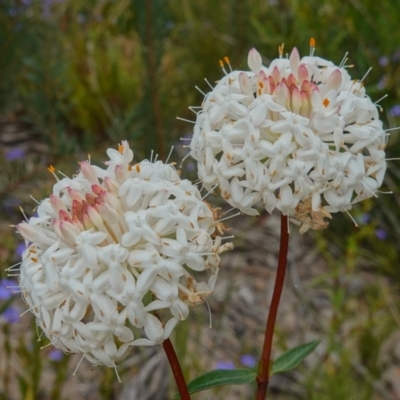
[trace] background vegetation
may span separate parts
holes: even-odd
[[[214,83],[221,75],[218,60],[228,55],[234,69],[246,69],[247,50],[256,47],[268,61],[277,56],[277,46],[284,42],[288,53],[294,45],[306,55],[310,36],[317,39],[317,55],[339,63],[348,50],[353,78],[361,78],[369,67],[373,68],[366,80],[367,92],[375,101],[388,94],[381,102],[383,119],[387,128],[399,126],[400,119],[400,3],[368,0],[251,0],[200,1],[180,0],[81,0],[2,0],[0,4],[0,198],[1,227],[0,260],[0,327],[3,332],[0,338],[0,398],[10,399],[9,383],[16,379],[19,383],[15,396],[22,399],[62,398],[68,358],[39,349],[33,332],[17,343],[11,341],[13,326],[20,323],[15,299],[6,288],[6,268],[18,261],[21,251],[16,233],[7,226],[22,219],[17,206],[24,205],[29,215],[33,212],[29,194],[39,199],[47,196],[50,186],[45,166],[52,163],[69,175],[74,172],[76,160],[83,159],[88,152],[98,161],[105,148],[116,145],[121,139],[129,139],[137,160],[149,156],[152,149],[165,161],[171,145],[176,146],[171,160],[179,162],[186,152],[178,138],[191,135],[191,125],[176,119],[177,116],[194,120],[188,106],[201,104],[202,96],[193,86],[208,90],[204,78]],[[298,379],[303,389],[287,399],[399,399],[400,394],[381,383],[386,365],[381,356],[382,350],[399,327],[400,252],[400,170],[395,161],[390,164],[385,186],[394,193],[364,202],[353,214],[361,228],[353,228],[346,216],[336,218],[329,229],[317,235],[309,234],[312,248],[317,248],[329,268],[309,284],[325,292],[333,311],[319,333],[326,338],[325,349],[315,367],[304,370]],[[122,390],[114,384],[113,373],[102,369],[98,376],[97,398],[110,399]],[[350,285],[355,275],[367,272],[376,278],[355,295]],[[400,154],[399,132],[393,131],[389,141],[388,158]],[[43,370],[55,368],[51,389],[43,389]],[[199,369],[195,361],[185,361],[188,376],[195,376]],[[184,172],[186,177],[195,177],[194,162],[187,160]],[[365,317],[353,325],[347,325],[359,312]],[[285,335],[283,331],[280,347],[285,347]],[[180,343],[185,343],[186,333],[181,333]],[[186,345],[178,351],[185,357]],[[244,348],[259,347],[248,342]],[[19,368],[8,368],[16,362]]]

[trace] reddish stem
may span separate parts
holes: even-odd
[[[271,349],[275,323],[286,272],[288,245],[289,241],[288,224],[288,217],[281,214],[281,231],[280,242],[279,259],[273,294],[267,321],[263,347],[262,356],[259,362],[257,381],[258,388],[256,400],[264,400],[266,397],[269,380],[270,367]]]
[[[181,367],[170,339],[166,339],[162,344],[170,365],[177,385],[181,400],[190,400],[190,395],[183,375]]]

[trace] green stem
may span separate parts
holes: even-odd
[[[190,395],[182,371],[181,367],[170,339],[166,339],[162,344],[170,365],[177,385],[181,400],[190,400]]]
[[[256,400],[265,400],[269,381],[271,350],[276,318],[284,282],[286,270],[289,238],[288,225],[288,217],[281,214],[281,231],[279,257],[278,265],[273,294],[268,316],[265,333],[262,355],[259,363],[257,379],[257,383],[258,387]]]

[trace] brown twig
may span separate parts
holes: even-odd
[[[276,318],[285,277],[287,261],[288,244],[289,240],[288,223],[288,217],[281,214],[281,231],[279,257],[278,266],[272,299],[268,316],[261,359],[260,358],[257,379],[257,383],[258,387],[256,400],[264,400],[266,396],[270,373],[270,363],[272,342]]]
[[[183,375],[181,367],[170,339],[166,339],[163,343],[163,347],[166,354],[174,376],[177,385],[181,400],[190,400],[190,395]]]

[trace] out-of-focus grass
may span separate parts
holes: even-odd
[[[50,187],[43,162],[53,163],[67,174],[73,174],[77,152],[91,153],[94,159],[110,142],[115,147],[117,141],[128,138],[138,159],[149,156],[152,148],[165,159],[171,145],[178,142],[179,137],[190,134],[192,125],[176,120],[176,116],[194,119],[187,106],[201,104],[202,96],[193,86],[207,90],[206,77],[212,83],[221,77],[218,60],[227,55],[234,69],[245,69],[248,48],[256,47],[268,61],[277,55],[276,47],[284,41],[287,52],[295,45],[306,55],[310,36],[317,39],[317,55],[339,63],[347,50],[353,78],[361,78],[369,67],[374,67],[366,80],[368,94],[376,101],[386,93],[388,97],[380,103],[384,110],[381,114],[388,128],[400,124],[399,114],[392,108],[400,103],[400,5],[396,2],[325,0],[320,1],[277,0],[244,2],[240,0],[194,2],[186,0],[140,2],[136,0],[87,0],[78,2],[70,0],[4,0],[0,7],[0,115],[3,125],[13,121],[27,123],[49,150],[43,157],[33,158],[34,168],[24,166],[24,161],[2,161],[4,168],[0,181],[2,222],[0,252],[0,277],[5,278],[5,269],[17,260],[14,250],[17,244],[16,235],[5,225],[22,219],[17,207],[18,201],[27,204],[29,191],[39,200],[47,195]],[[399,263],[399,194],[400,170],[394,163],[388,170],[387,187],[397,193],[364,202],[353,214],[361,228],[349,229],[344,215],[334,220],[329,229],[316,236],[316,244],[330,266],[330,271],[314,283],[325,290],[333,309],[329,323],[320,330],[328,344],[320,365],[309,371],[303,370],[305,399],[374,399],[375,381],[379,379],[383,366],[379,356],[381,348],[394,329],[400,280]],[[16,358],[19,365],[26,366],[25,373],[19,377],[21,395],[25,399],[35,398],[40,392],[41,372],[56,362],[44,358],[42,366],[39,348],[33,331],[29,341],[10,342],[8,325],[3,324],[2,359]],[[186,368],[185,374],[192,378],[201,371],[201,364],[188,346],[189,326],[187,321],[176,335],[177,350]],[[351,278],[364,271],[374,271],[377,281],[357,292],[349,289]],[[102,399],[110,398],[118,391],[113,374],[107,371],[98,389]],[[55,377],[52,399],[59,398],[67,361]],[[400,146],[394,132],[389,141],[388,155],[397,156]],[[194,343],[200,347],[200,335],[194,335]],[[256,348],[258,344],[244,344],[244,348]],[[34,204],[30,203],[28,214],[33,213]],[[4,389],[1,398],[9,398]]]

